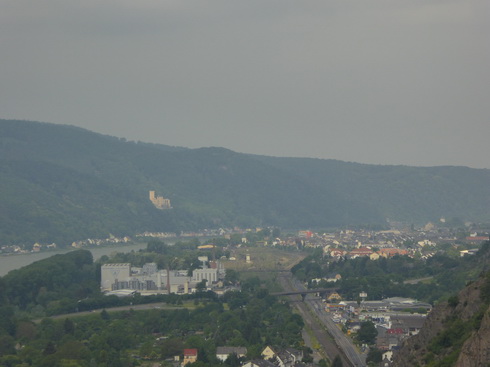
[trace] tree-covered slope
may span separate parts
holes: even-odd
[[[301,177],[310,184],[318,186],[336,193],[341,198],[348,198],[353,201],[365,204],[369,207],[375,206],[385,217],[394,220],[421,223],[443,217],[460,217],[466,220],[490,220],[490,170],[451,166],[431,167],[390,166],[361,164],[342,161],[301,158],[281,158],[256,156],[261,161]]]
[[[0,120],[0,243],[54,241],[61,245],[89,237],[101,237],[111,233],[115,235],[132,234],[143,231],[175,231],[224,226],[278,226],[290,228],[329,227],[350,224],[382,224],[387,217],[394,220],[434,219],[440,216],[459,216],[466,219],[488,218],[488,206],[490,199],[490,171],[456,167],[424,168],[364,165],[327,160],[263,157],[236,153],[222,148],[190,149],[128,141],[70,126],[24,121]],[[153,207],[147,198],[149,189],[171,199],[173,210],[159,210]]]
[[[1,195],[0,216],[0,243],[33,243],[37,241],[43,243],[56,242],[60,244],[69,244],[73,241],[90,237],[105,238],[111,233],[119,235],[128,235],[143,228],[150,230],[169,230],[174,227],[168,213],[154,210],[151,204],[143,200],[131,190],[121,185],[114,185],[99,178],[48,162],[23,160],[19,161],[10,161],[0,160],[0,191]]]
[[[3,303],[24,309],[40,304],[45,308],[50,301],[59,301],[64,298],[68,299],[72,302],[99,293],[99,283],[96,278],[92,255],[88,250],[77,250],[66,254],[59,254],[33,263],[25,267],[11,271],[5,276],[1,278],[2,286],[5,298]]]

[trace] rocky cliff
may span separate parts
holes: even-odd
[[[456,366],[461,367],[486,366],[490,365],[490,308],[485,311],[480,327],[464,344],[458,359]]]
[[[466,367],[489,366],[490,362],[490,271],[476,281],[469,284],[456,295],[450,298],[447,302],[437,305],[428,317],[422,329],[419,334],[407,340],[399,351],[394,356],[394,366],[407,367],[414,366],[447,366]]]

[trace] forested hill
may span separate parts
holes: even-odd
[[[490,169],[475,169],[459,166],[415,167],[398,165],[372,165],[338,161],[306,158],[282,158],[258,156],[257,160],[302,177],[308,184],[320,186],[358,203],[362,203],[377,210],[386,218],[397,221],[406,221],[420,224],[429,221],[435,221],[442,217],[476,221],[490,219]]]
[[[104,237],[109,234],[122,235],[146,231],[174,231],[238,225],[244,227],[272,225],[289,228],[321,228],[351,224],[384,224],[386,219],[411,221],[419,223],[445,216],[473,220],[488,219],[490,199],[490,170],[479,170],[462,167],[443,167],[425,168],[366,165],[329,160],[263,157],[236,153],[222,148],[189,149],[137,142],[98,134],[76,127],[35,122],[0,120],[0,244],[56,241],[60,246],[89,237]],[[148,190],[154,190],[172,201],[173,210],[157,210],[148,199]]]

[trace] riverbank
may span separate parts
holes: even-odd
[[[58,254],[64,254],[76,250],[73,248],[66,248],[64,249],[60,249],[38,252],[24,253],[8,255],[6,254],[0,256],[0,276],[4,276],[11,271],[31,264],[37,261],[45,259]],[[116,245],[111,245],[92,247],[86,247],[84,248],[92,253],[94,260],[96,260],[105,255],[109,256],[111,253],[137,251],[146,248],[148,242],[134,242],[130,243],[120,243]],[[176,243],[173,240],[170,244]]]

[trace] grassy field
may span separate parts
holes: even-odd
[[[271,247],[242,247],[232,251],[230,258],[233,257],[237,260],[225,260],[223,263],[226,269],[231,269],[242,272],[243,271],[283,271],[290,270],[292,266],[293,266],[304,258],[307,254],[296,251],[288,251]],[[248,254],[250,257],[250,262],[245,261]]]
[[[239,248],[233,251],[230,257],[235,258],[235,260],[226,260],[221,262],[224,264],[225,269],[231,269],[240,273],[240,279],[246,279],[252,277],[257,277],[264,281],[269,291],[274,292],[281,291],[282,287],[277,283],[277,277],[281,272],[288,271],[296,264],[304,258],[306,254],[295,251],[288,251],[271,247],[253,247],[247,248]],[[251,260],[247,263],[247,254]]]

